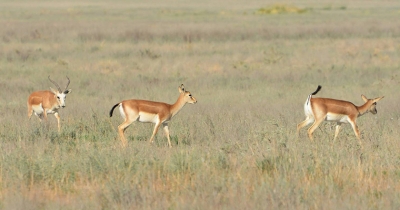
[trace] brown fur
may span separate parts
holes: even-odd
[[[181,110],[186,103],[195,103],[198,101],[193,97],[192,97],[190,92],[184,90],[183,84],[179,88],[180,95],[177,100],[174,104],[167,104],[167,103],[133,99],[129,100],[125,100],[113,106],[109,113],[111,118],[113,111],[117,106],[121,106],[125,116],[125,121],[118,126],[118,131],[122,145],[125,146],[127,145],[127,141],[124,135],[124,131],[129,125],[135,121],[156,123],[151,137],[150,138],[149,142],[152,143],[155,135],[157,132],[161,124],[163,125],[164,131],[168,139],[169,147],[173,147],[171,145],[168,126],[168,123],[171,119],[174,116]],[[156,119],[150,117],[155,117],[159,119]]]
[[[306,111],[306,119],[297,125],[297,136],[301,128],[309,124],[313,121],[315,122],[312,125],[308,130],[308,135],[311,140],[313,140],[313,133],[318,126],[324,121],[336,121],[337,123],[335,133],[334,140],[336,140],[342,123],[349,123],[352,127],[355,134],[361,144],[361,140],[360,134],[356,121],[358,117],[363,115],[369,112],[376,114],[377,113],[376,106],[376,102],[382,99],[383,96],[378,98],[372,99],[368,99],[363,95],[361,96],[365,103],[361,106],[357,106],[350,102],[341,100],[326,98],[312,98],[310,94],[310,99],[312,115]],[[306,101],[305,108],[307,107],[308,101]],[[321,89],[319,87],[317,90]]]
[[[37,105],[41,103],[42,103],[42,107],[46,110],[52,108],[54,104],[55,105],[58,105],[57,98],[56,100],[56,96],[53,92],[46,90],[42,91],[38,91],[34,92],[29,96],[28,101],[28,117],[31,117],[33,111],[31,106],[33,105]]]
[[[58,113],[58,109],[62,106],[57,98],[56,91],[52,89],[52,91],[45,90],[43,91],[38,91],[31,93],[27,100],[28,112],[28,118],[30,119],[34,111],[34,107],[43,109],[43,113],[39,114],[37,112],[40,122],[42,119],[47,120],[47,112],[49,111],[53,112],[54,115],[57,120],[58,124],[58,131],[60,132],[61,128],[60,123],[60,117]],[[64,91],[63,94],[67,94],[72,91],[70,89]]]

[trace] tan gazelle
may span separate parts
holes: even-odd
[[[311,140],[313,140],[313,133],[318,126],[324,121],[333,121],[337,123],[335,132],[334,141],[337,138],[340,128],[343,123],[349,123],[352,127],[355,134],[361,145],[360,132],[356,123],[357,118],[369,112],[373,114],[377,114],[376,106],[378,101],[382,99],[384,96],[378,98],[372,99],[367,99],[363,94],[361,97],[365,103],[361,106],[357,106],[352,103],[347,101],[339,100],[328,98],[314,98],[311,96],[317,94],[320,90],[322,86],[318,86],[317,90],[309,95],[304,105],[304,110],[306,117],[306,119],[297,125],[297,136],[301,128],[313,122],[312,126],[308,130],[308,135]]]
[[[48,78],[58,89],[57,91],[50,87],[51,91],[46,90],[40,91],[36,91],[30,94],[27,102],[28,110],[28,114],[29,120],[34,112],[37,117],[38,115],[40,122],[44,119],[47,120],[47,114],[54,114],[58,122],[58,131],[60,132],[61,129],[60,124],[60,117],[58,113],[59,108],[63,108],[66,106],[65,102],[67,94],[71,92],[71,89],[67,89],[70,82],[69,78],[67,77],[68,83],[63,91],[57,83],[50,79],[49,75]]]
[[[125,100],[121,102],[114,105],[110,111],[110,117],[112,117],[113,111],[118,105],[121,115],[125,121],[118,126],[118,132],[123,146],[127,146],[127,141],[124,135],[125,129],[134,121],[155,123],[155,126],[149,142],[152,143],[157,132],[160,126],[163,125],[164,132],[168,139],[168,143],[169,147],[172,147],[169,133],[168,124],[172,117],[176,115],[183,107],[187,103],[193,104],[197,103],[197,101],[190,92],[185,90],[183,83],[178,88],[180,94],[177,100],[174,104],[167,104],[167,103],[133,99],[129,100]]]

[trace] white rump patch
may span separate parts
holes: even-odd
[[[310,94],[309,99],[308,97],[304,105],[304,112],[307,118],[308,117],[312,119],[314,119],[314,116],[312,111],[311,104],[309,100],[311,95]]]
[[[123,119],[127,119],[126,118],[121,102],[119,105],[119,110],[121,115]]]

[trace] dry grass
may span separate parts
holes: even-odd
[[[400,148],[398,142],[400,119],[398,98],[400,51],[398,13],[396,2],[319,2],[307,1],[283,3],[302,9],[307,9],[307,13],[270,15],[256,14],[256,10],[272,5],[259,1],[225,3],[221,1],[191,2],[170,1],[158,4],[143,2],[72,1],[68,2],[25,2],[3,1],[0,5],[0,86],[2,90],[0,101],[0,204],[3,209],[262,209],[267,206],[273,209],[399,209]],[[317,96],[337,98],[361,104],[361,94],[371,97],[386,96],[378,105],[378,114],[362,116],[358,121],[365,148],[360,148],[350,126],[344,126],[337,141],[333,144],[334,124],[324,123],[315,133],[315,142],[309,142],[303,129],[300,138],[295,137],[296,124],[304,120],[303,105],[306,98],[320,83],[324,89]],[[177,87],[182,83],[198,100],[198,104],[186,106],[172,121],[170,126],[173,148],[169,150],[166,140],[160,132],[153,146],[147,143],[153,125],[134,123],[126,132],[130,147],[121,149],[115,128],[122,120],[118,113],[112,118],[107,117],[111,106],[123,99],[139,98],[173,103],[178,96]],[[72,93],[68,95],[66,108],[60,111],[62,131],[59,135],[54,117],[42,126],[34,117],[28,122],[26,110],[26,99],[31,91],[50,88],[47,74],[63,85],[67,74],[71,80]]]

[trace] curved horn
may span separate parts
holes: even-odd
[[[48,79],[57,87],[59,92],[62,93],[60,86],[54,81],[50,79],[50,76],[48,76]]]
[[[68,80],[67,84],[64,91],[67,90],[68,87],[70,83],[70,79],[66,76],[66,77]]]

